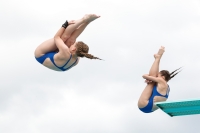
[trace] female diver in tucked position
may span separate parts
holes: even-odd
[[[177,69],[171,73],[168,72],[170,71],[164,70],[163,70],[159,72],[159,66],[160,60],[164,52],[164,47],[161,47],[158,52],[158,53],[154,55],[155,60],[148,74],[143,75],[143,78],[146,79],[145,81],[147,84],[146,88],[143,91],[140,97],[138,102],[138,106],[141,111],[145,113],[150,113],[154,111],[159,108],[153,103],[157,102],[166,101],[169,95],[170,88],[169,87],[167,83],[170,79],[172,79],[175,75],[179,73],[178,71],[177,73],[175,72],[181,68]]]
[[[35,51],[35,57],[37,61],[46,67],[53,70],[58,71],[64,71],[68,70],[78,64],[80,58],[78,57],[84,57],[92,59],[100,59],[90,54],[88,54],[89,48],[86,44],[80,41],[76,43],[76,38],[80,35],[89,23],[96,19],[100,17],[94,14],[86,14],[82,19],[73,21],[66,21],[58,31],[54,37],[54,38],[48,40],[44,42],[37,47]]]

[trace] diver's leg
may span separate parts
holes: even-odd
[[[152,82],[149,82],[143,91],[139,99],[138,103],[138,107],[140,108],[145,107],[148,103],[149,99],[151,96],[153,89],[153,88],[156,83]],[[158,73],[159,68],[159,64],[161,56],[157,54],[153,57],[155,57],[155,59],[150,70],[149,74],[150,76],[154,76],[156,77]]]
[[[149,76],[153,76],[157,77],[157,76],[159,72],[159,66],[160,60],[164,52],[164,48],[162,45],[161,47],[158,52],[158,53],[154,55],[155,60],[151,67],[150,71],[149,72]]]
[[[71,35],[72,37],[73,31],[74,33],[77,29],[76,35],[78,37],[82,32],[85,28],[87,26],[87,22],[88,23],[100,17],[94,14],[88,14],[86,15],[82,18],[83,19],[77,20],[76,19],[75,23],[68,26],[61,37],[61,38],[65,43],[70,37]],[[81,29],[81,26],[82,24],[86,24],[86,25],[84,28],[84,25]],[[80,29],[79,31],[78,29],[80,28]],[[73,38],[75,38],[74,36]],[[70,47],[69,45],[68,47]]]
[[[143,91],[138,101],[138,107],[141,108],[145,107],[147,105],[152,93],[154,85],[156,84],[154,83],[151,83],[147,84],[147,85]]]
[[[145,107],[148,103],[150,97],[151,97],[154,85],[156,84],[152,82],[149,82],[143,91],[138,101],[138,107],[140,108]],[[151,76],[155,76],[156,78],[159,72],[159,66],[160,60],[164,52],[164,47],[161,47],[158,52],[158,53],[154,55],[155,60],[154,61],[149,72],[150,77]]]

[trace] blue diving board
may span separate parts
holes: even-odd
[[[159,108],[170,116],[172,117],[175,116],[192,115],[196,114],[200,114],[200,99],[193,99],[189,100],[185,100],[177,101],[173,101],[157,102],[155,103]]]

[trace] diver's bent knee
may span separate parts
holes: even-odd
[[[70,46],[74,44],[76,40],[71,38],[69,38],[66,42],[67,45]]]
[[[75,43],[76,39],[71,37],[69,38],[68,38],[67,42],[71,43]]]
[[[60,38],[64,41],[63,42],[67,41],[70,37],[71,36],[65,35],[64,35]]]

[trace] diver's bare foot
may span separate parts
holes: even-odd
[[[165,47],[161,46],[157,54],[162,56],[165,51]]]
[[[154,54],[154,58],[156,59],[160,59],[165,51],[165,47],[161,46],[157,54]]]
[[[87,23],[91,22],[100,17],[101,16],[99,16],[95,14],[87,14],[82,18],[86,21],[84,22],[89,22]]]

